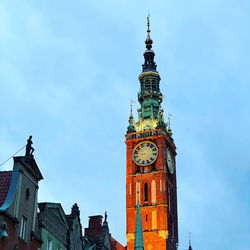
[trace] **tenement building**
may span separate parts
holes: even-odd
[[[3,250],[27,250],[25,249],[35,250],[41,247],[42,241],[38,227],[37,208],[38,183],[43,177],[32,154],[33,149],[31,146],[32,142],[30,136],[26,148],[26,155],[24,156],[14,157],[14,166],[12,171],[0,171],[0,249]]]
[[[127,250],[135,249],[158,250],[176,250],[178,245],[178,229],[177,206],[176,173],[176,165],[175,161],[176,153],[176,149],[170,126],[170,121],[167,125],[164,121],[163,112],[161,105],[163,97],[160,88],[160,76],[156,68],[156,64],[154,60],[155,53],[152,49],[152,41],[150,34],[149,17],[148,22],[147,37],[145,42],[146,46],[146,50],[144,53],[144,63],[142,66],[142,72],[139,76],[140,88],[138,95],[138,99],[140,106],[138,113],[138,122],[135,122],[132,112],[132,105],[126,137],[127,154],[126,185],[126,208],[127,224],[126,228],[127,236]]]
[[[32,138],[31,135],[27,141],[25,156],[14,157],[14,163],[13,170],[9,171],[0,171],[0,250],[77,250],[85,249],[83,245],[83,241],[82,228],[80,220],[80,212],[77,204],[74,204],[69,215],[65,215],[62,206],[58,203],[37,203],[38,195],[39,181],[43,179],[42,175],[33,155]]]
[[[99,215],[89,217],[89,227],[85,229],[85,233],[83,237],[79,206],[76,203],[72,206],[71,213],[66,215],[60,203],[45,202],[37,203],[38,195],[39,181],[43,179],[42,175],[33,155],[32,138],[31,135],[27,141],[25,156],[14,157],[14,166],[12,171],[0,171],[0,250],[94,250],[124,250],[125,248],[111,236],[109,229],[107,218],[107,213],[105,213],[105,219],[102,223],[103,216]]]

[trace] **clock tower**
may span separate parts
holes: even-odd
[[[132,112],[132,105],[126,137],[127,154],[126,185],[126,212],[127,222],[126,226],[127,240],[127,250],[134,250],[137,208],[140,204],[141,221],[143,234],[144,250],[176,250],[178,245],[178,230],[177,207],[176,164],[176,149],[174,141],[172,137],[172,131],[170,127],[170,121],[167,125],[164,121],[163,110],[161,106],[162,98],[159,84],[161,79],[159,74],[156,69],[156,64],[154,60],[155,55],[152,46],[153,41],[150,36],[150,26],[148,17],[147,22],[148,27],[147,31],[146,46],[146,50],[144,53],[144,63],[142,66],[142,72],[139,76],[140,86],[140,91],[138,94],[138,100],[140,104],[140,109],[138,109],[138,122],[135,123]]]

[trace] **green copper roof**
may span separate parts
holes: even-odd
[[[141,220],[140,207],[139,202],[138,200],[137,207],[136,222],[135,237],[134,250],[143,250],[144,248],[143,239],[142,224]]]

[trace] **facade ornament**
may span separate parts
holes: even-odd
[[[107,222],[107,216],[108,218],[107,214],[107,211],[105,211],[105,217],[104,222]]]
[[[170,137],[172,137],[173,134],[172,131],[170,124],[171,116],[173,116],[173,114],[169,113],[168,112],[169,117],[168,118],[168,130],[167,131]]]
[[[127,128],[127,133],[129,133],[136,132],[134,119],[132,110],[133,104],[134,103],[135,103],[131,98],[130,111],[129,122],[128,120],[129,124],[129,126]]]
[[[157,128],[166,128],[166,125],[164,121],[163,113],[164,111],[161,107],[160,105],[158,113],[158,119]]]

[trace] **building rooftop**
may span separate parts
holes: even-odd
[[[0,207],[2,206],[5,201],[6,197],[8,193],[11,182],[12,175],[12,171],[0,171]]]

